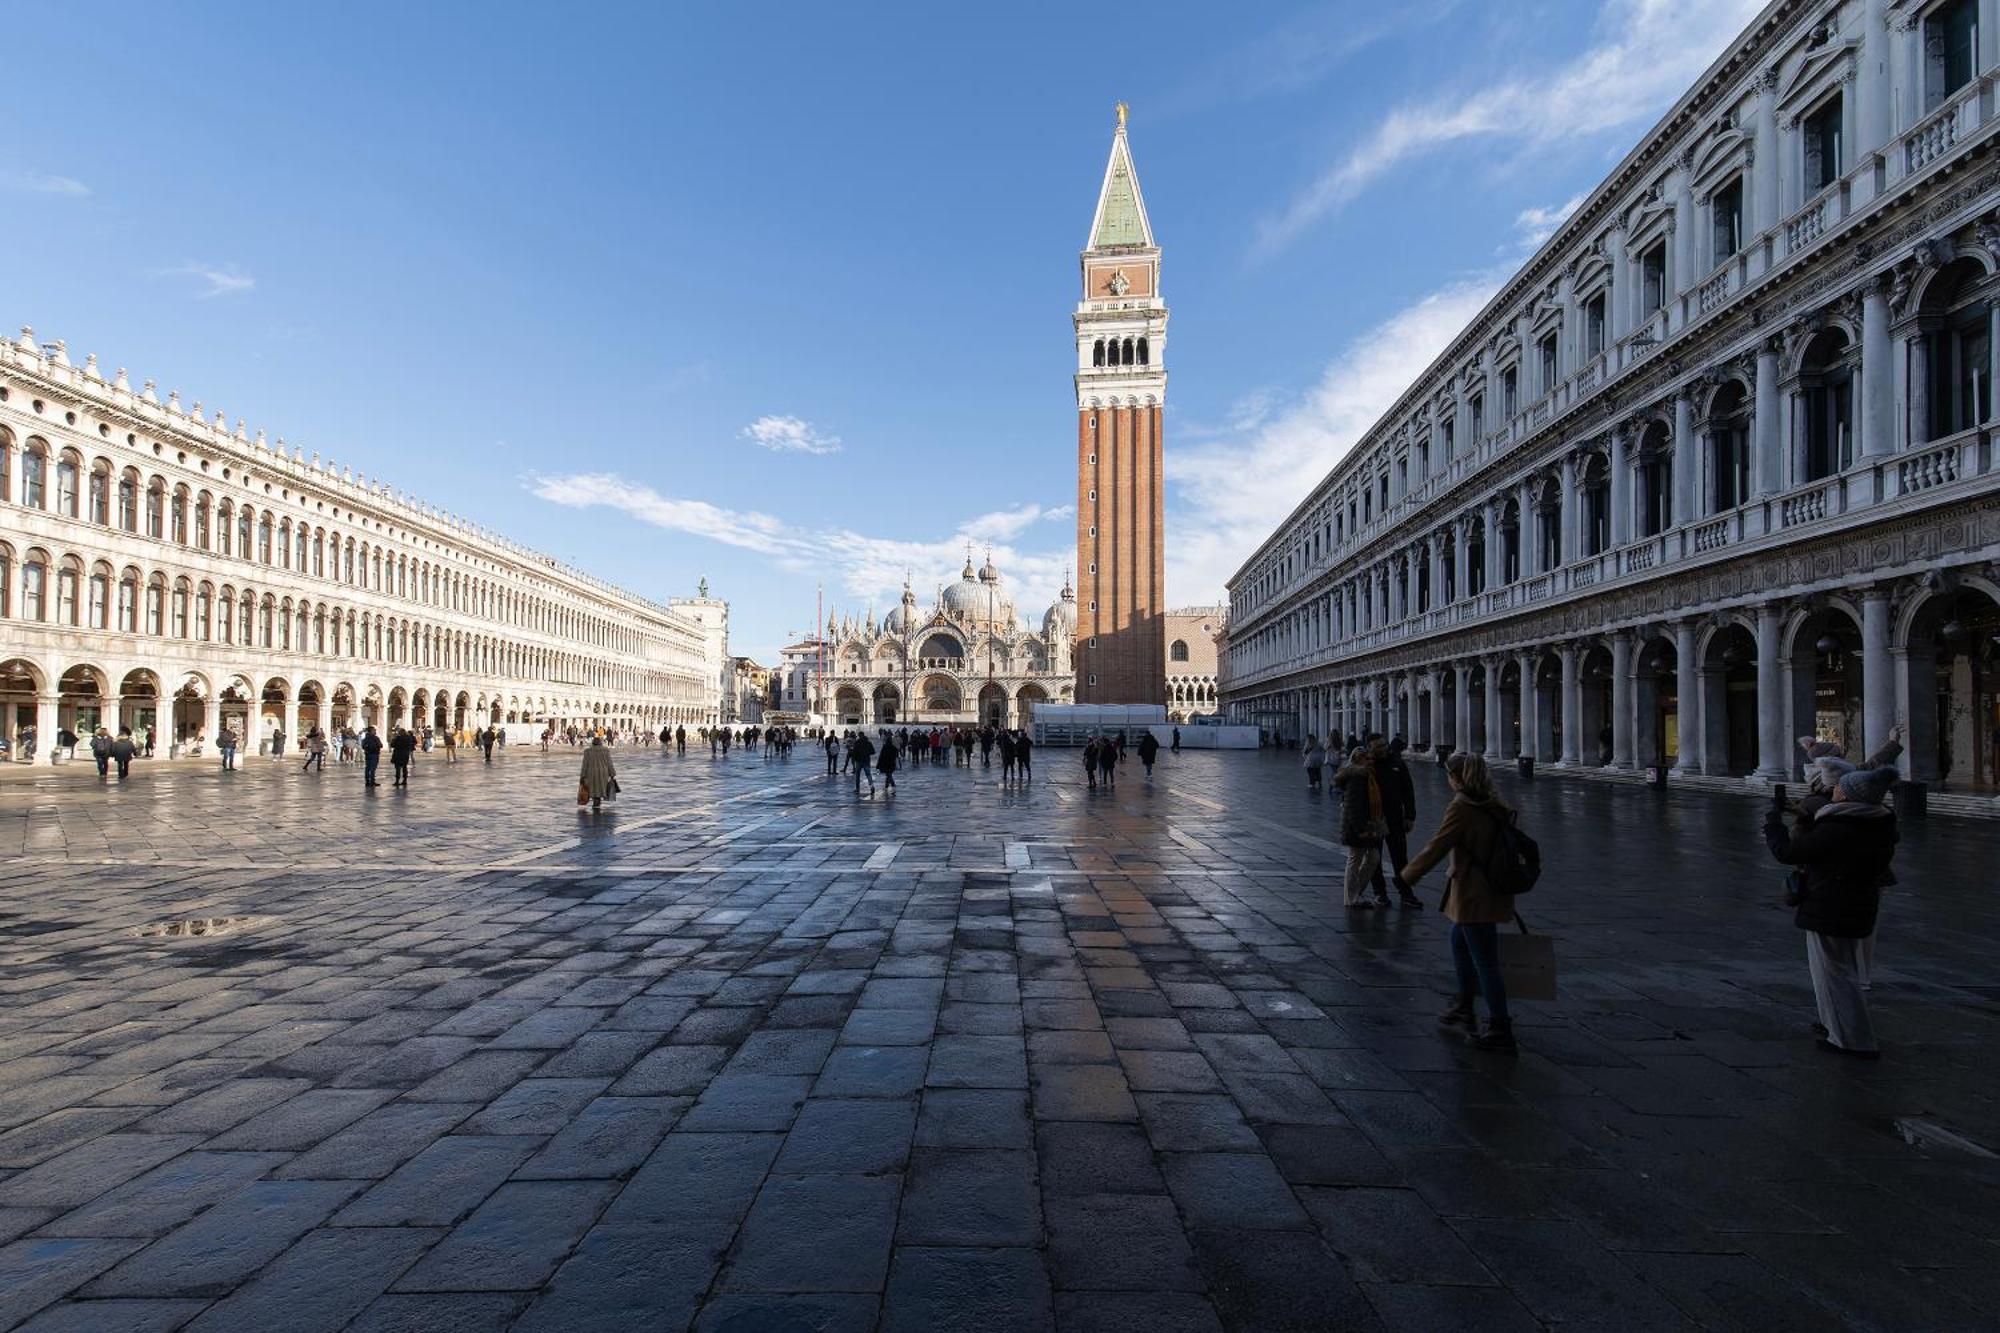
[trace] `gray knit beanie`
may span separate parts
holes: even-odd
[[[1899,776],[1897,769],[1891,766],[1875,769],[1857,770],[1839,777],[1839,795],[1851,802],[1872,805],[1879,804],[1885,800]]]

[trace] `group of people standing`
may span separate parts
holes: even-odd
[[[1034,742],[1023,729],[984,728],[878,729],[879,744],[859,727],[838,732],[828,729],[820,737],[828,777],[853,773],[857,797],[865,781],[871,798],[876,792],[875,774],[882,774],[884,795],[896,789],[894,774],[904,762],[942,764],[948,754],[954,756],[955,766],[971,767],[973,750],[979,751],[981,767],[990,767],[996,750],[1000,756],[1003,782],[1030,779]]]
[[[1351,913],[1386,909],[1391,882],[1404,908],[1423,909],[1413,887],[1442,860],[1449,863],[1440,911],[1448,920],[1457,991],[1439,1018],[1442,1026],[1463,1031],[1475,1047],[1511,1053],[1517,1049],[1500,960],[1499,930],[1519,921],[1513,885],[1527,889],[1509,867],[1522,840],[1517,813],[1495,793],[1491,771],[1481,755],[1461,751],[1447,756],[1443,770],[1453,795],[1432,837],[1412,856],[1406,849],[1417,806],[1402,739],[1370,734],[1351,749],[1330,780],[1340,799],[1340,840],[1346,850],[1343,903]],[[1786,903],[1794,908],[1794,924],[1807,933],[1808,966],[1815,996],[1817,1045],[1832,1053],[1870,1060],[1880,1055],[1867,1002],[1882,889],[1896,882],[1891,866],[1900,835],[1888,799],[1898,778],[1899,730],[1882,750],[1855,765],[1833,741],[1802,737],[1807,795],[1793,803],[1779,786],[1764,820],[1763,838],[1776,861],[1797,868],[1786,880]],[[1321,791],[1329,753],[1310,735],[1302,748],[1309,791]],[[1483,998],[1488,1013],[1482,1027],[1474,1002]],[[1391,870],[1385,881],[1382,864],[1386,852]]]

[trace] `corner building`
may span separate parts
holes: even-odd
[[[1160,704],[1165,702],[1163,451],[1164,359],[1167,309],[1159,293],[1160,251],[1154,240],[1127,140],[1125,107],[1122,103],[1081,269],[1083,294],[1074,314],[1078,419],[1077,577],[1082,590],[1078,611],[1075,697],[1079,703]]]
[[[1797,736],[1829,735],[1856,757],[1905,728],[1905,772],[1991,809],[2000,752],[2000,459],[1995,452],[1996,288],[2000,286],[1999,0],[1775,0],[1234,575],[1221,689],[1227,716],[1292,735],[1373,729],[1404,733],[1417,748],[1446,746],[1612,773],[1668,764],[1680,775],[1777,781],[1797,769]]]
[[[0,727],[11,741],[30,723],[38,728],[38,757],[49,754],[58,728],[155,727],[158,743],[216,735],[225,718],[253,748],[273,730],[397,725],[472,728],[494,722],[648,727],[715,720],[720,700],[704,628],[689,614],[638,597],[344,470],[255,439],[171,395],[162,405],[150,381],[134,391],[122,370],[106,380],[93,357],[77,368],[60,342],[42,347],[26,329],[15,343],[0,342]]]

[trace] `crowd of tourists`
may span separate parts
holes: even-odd
[[[1440,910],[1448,920],[1457,991],[1439,1018],[1442,1026],[1463,1031],[1476,1048],[1512,1053],[1517,1049],[1501,961],[1501,929],[1521,922],[1516,899],[1533,888],[1540,871],[1539,848],[1520,828],[1518,813],[1496,794],[1488,764],[1477,753],[1453,752],[1443,760],[1451,798],[1430,841],[1411,855],[1407,840],[1416,818],[1416,797],[1401,738],[1370,734],[1345,739],[1335,732],[1325,743],[1308,734],[1301,748],[1308,792],[1332,789],[1339,797],[1339,840],[1346,851],[1342,901],[1351,915],[1388,909],[1392,884],[1401,908],[1423,910],[1414,886],[1441,861],[1448,865]],[[1806,795],[1791,801],[1782,785],[1775,788],[1762,830],[1769,852],[1793,871],[1784,880],[1784,899],[1805,936],[1808,968],[1815,996],[1817,1045],[1832,1053],[1870,1060],[1880,1055],[1867,1004],[1881,891],[1896,882],[1890,867],[1898,839],[1895,814],[1887,802],[1899,774],[1894,764],[1902,750],[1900,731],[1893,731],[1886,747],[1856,765],[1836,743],[1817,737],[1800,738]],[[1483,1025],[1475,1008],[1481,999],[1487,1008]]]

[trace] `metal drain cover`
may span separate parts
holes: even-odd
[[[216,937],[238,933],[268,919],[251,916],[223,917],[186,918],[142,927],[136,933],[141,938],[171,938]]]

